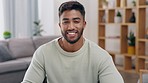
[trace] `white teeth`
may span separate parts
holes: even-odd
[[[76,33],[67,33],[72,35]]]

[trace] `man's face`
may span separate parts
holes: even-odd
[[[66,10],[68,11],[64,11],[60,17],[59,21],[60,21],[59,25],[61,29],[61,32],[63,36],[67,41],[68,42],[71,44],[73,44],[77,42],[81,37],[83,33],[84,28],[85,28],[86,23],[84,19],[83,18],[83,17],[79,11],[75,10]]]

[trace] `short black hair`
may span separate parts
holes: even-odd
[[[85,19],[85,9],[83,5],[77,1],[67,1],[69,2],[65,2],[60,5],[59,10],[59,18],[61,16],[64,11],[69,10],[78,10],[80,12],[84,19]]]

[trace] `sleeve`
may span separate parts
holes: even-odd
[[[34,54],[32,60],[28,69],[26,72],[26,73],[22,82],[20,83],[42,83],[45,77],[44,62],[44,57],[42,52],[40,51],[42,50],[37,50]]]
[[[103,61],[98,67],[98,79],[100,83],[124,83],[124,82],[122,77],[116,68],[110,55],[109,58],[108,56],[105,60],[101,60]]]

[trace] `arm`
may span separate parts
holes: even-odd
[[[34,54],[30,65],[26,73],[22,83],[42,83],[45,77],[44,62],[43,54],[42,54],[41,50],[38,49]]]
[[[120,74],[116,68],[112,60],[111,56],[108,57],[104,60],[103,61],[101,65],[100,63],[98,70],[99,70],[98,75],[100,83],[124,83],[122,76]]]

